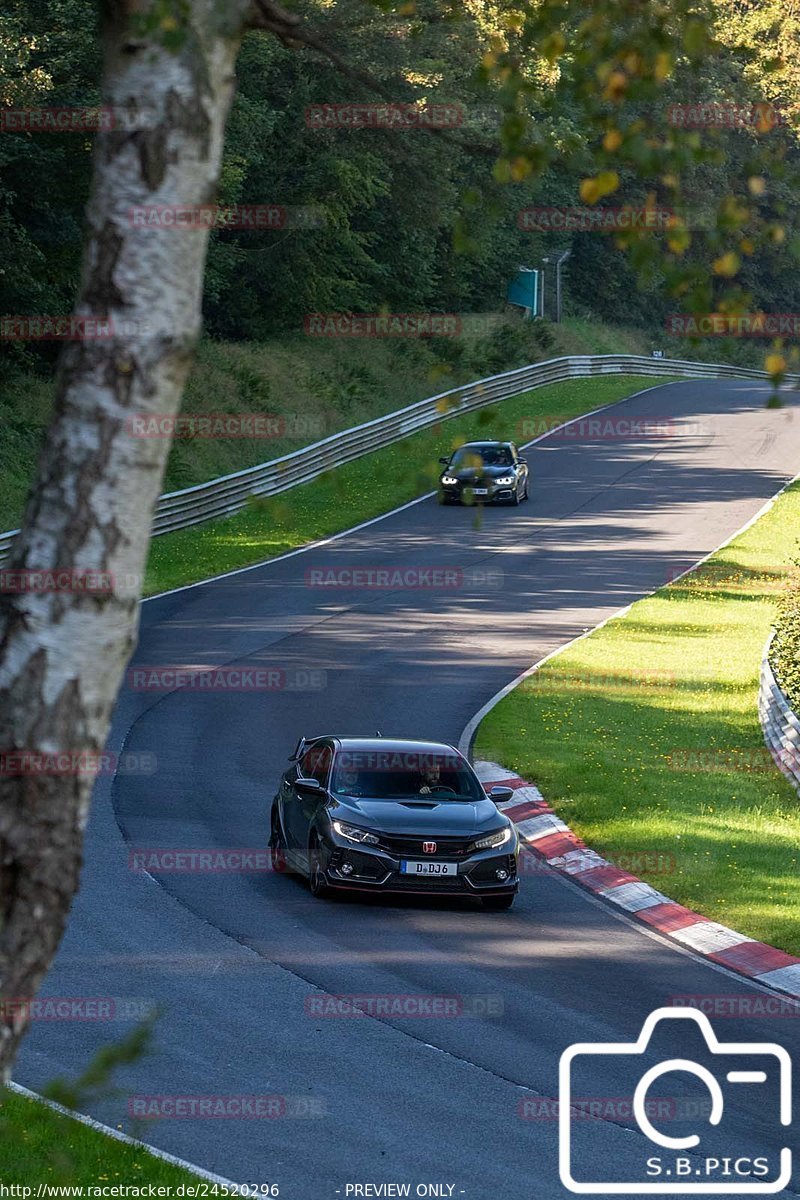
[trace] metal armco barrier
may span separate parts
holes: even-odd
[[[768,656],[772,639],[771,635],[764,652],[760,674],[759,701],[759,713],[765,741],[777,765],[796,790],[800,793],[800,719],[792,709],[786,696],[775,678]]]
[[[689,378],[736,378],[762,380],[769,378],[764,371],[727,365],[629,355],[562,357],[489,377],[422,400],[403,409],[333,435],[277,459],[185,489],[163,495],[157,505],[152,533],[157,536],[235,513],[246,506],[250,498],[275,495],[312,480],[327,471],[400,440],[421,429],[551,383],[577,378],[617,374],[633,374],[657,377],[680,375]],[[4,560],[17,530],[0,533],[0,564]],[[789,376],[787,382],[800,383],[800,376]]]

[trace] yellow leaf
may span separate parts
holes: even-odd
[[[739,247],[741,252],[746,255],[752,255],[755,251],[755,244],[751,239],[745,238],[740,241],[740,245]]]
[[[761,102],[755,105],[755,127],[758,133],[763,133],[770,132],[777,122],[776,114],[772,105]]]
[[[608,195],[616,191],[619,186],[619,176],[616,171],[609,170],[601,172],[595,179],[600,189],[600,196]]]
[[[525,19],[523,13],[519,11],[511,11],[505,15],[504,22],[507,28],[514,30],[519,30],[523,28]]]
[[[658,83],[662,83],[671,74],[673,63],[672,55],[669,52],[663,51],[656,56],[653,72],[655,78]]]
[[[684,229],[680,229],[672,232],[667,240],[667,245],[671,252],[677,255],[681,254],[687,249],[691,242],[690,234]]]
[[[752,195],[756,196],[760,196],[764,195],[767,189],[766,180],[761,176],[753,176],[748,179],[748,187]]]
[[[735,252],[730,251],[715,260],[712,265],[713,272],[717,275],[730,278],[736,275],[740,266],[740,258]]]
[[[773,376],[778,375],[785,371],[787,363],[785,358],[779,354],[768,354],[765,359],[764,366],[767,373]]]
[[[603,142],[603,147],[607,152],[612,153],[618,150],[622,143],[623,139],[621,133],[615,129],[610,129],[605,135]]]
[[[607,80],[604,91],[604,98],[612,100],[620,100],[624,95],[627,88],[628,79],[625,73],[616,69],[610,73]]]
[[[548,61],[553,62],[563,53],[566,48],[566,39],[562,31],[556,30],[543,39],[540,48],[541,52]]]

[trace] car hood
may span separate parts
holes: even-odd
[[[331,813],[332,818],[352,823],[379,832],[426,836],[471,836],[502,825],[501,815],[493,801],[488,798],[476,801],[441,801],[437,802],[358,799],[349,797],[338,797]]]

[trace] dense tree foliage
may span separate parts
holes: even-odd
[[[725,307],[786,313],[800,310],[796,243],[789,225],[798,159],[795,124],[800,102],[800,19],[779,0],[714,0],[714,27],[688,4],[632,1],[609,6],[545,0],[515,8],[501,0],[470,0],[453,10],[436,0],[421,0],[390,9],[361,0],[307,0],[296,7],[321,41],[347,63],[346,71],[321,53],[291,47],[255,31],[247,37],[238,64],[238,93],[228,127],[220,203],[286,205],[287,227],[269,231],[220,230],[212,236],[205,287],[206,329],[223,338],[260,338],[281,329],[301,329],[305,313],[324,311],[481,311],[501,308],[507,283],[519,264],[536,266],[549,250],[571,248],[566,295],[573,310],[617,323],[657,326],[670,311]],[[0,313],[66,313],[76,290],[85,204],[91,167],[91,134],[6,131],[0,137]],[[88,0],[13,0],[0,28],[0,105],[96,105],[99,70],[95,12]],[[575,204],[653,206],[688,214],[669,231],[535,233],[518,227],[517,214],[526,207]],[[401,103],[456,105],[463,123],[445,131],[309,127],[309,106],[383,99]],[[670,123],[671,106],[705,102],[752,104],[764,100],[780,109],[788,123],[741,129],[682,129]],[[53,345],[21,343],[4,358],[48,361]]]

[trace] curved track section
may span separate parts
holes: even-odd
[[[556,1121],[527,1118],[526,1100],[557,1096],[559,1055],[573,1041],[633,1041],[647,1013],[686,993],[757,997],[758,989],[649,935],[551,874],[531,876],[509,915],[423,900],[314,902],[299,881],[262,873],[173,873],[153,878],[129,869],[130,848],[263,848],[274,785],[298,734],[334,731],[432,737],[455,742],[474,711],[527,665],[690,565],[732,534],[795,473],[800,455],[800,413],[793,399],[782,410],[765,410],[766,387],[742,382],[688,382],[656,388],[613,407],[614,419],[645,422],[646,436],[549,437],[527,451],[533,482],[530,505],[482,513],[422,502],[323,546],[145,603],[135,665],[268,668],[295,682],[322,669],[325,687],[266,691],[122,691],[111,746],[157,756],[157,773],[100,781],[89,832],[85,878],[47,993],[140,998],[162,1005],[153,1055],[126,1070],[121,1083],[135,1095],[281,1095],[289,1098],[285,1117],[275,1120],[171,1119],[145,1128],[144,1139],[234,1180],[279,1183],[284,1198],[335,1200],[353,1183],[439,1183],[476,1200],[548,1200],[568,1194],[559,1181]],[[98,1024],[37,1024],[25,1043],[18,1078],[31,1087],[81,1067],[98,1040]],[[411,1018],[385,1014],[341,1019],[319,1016],[315,998],[330,994],[461,996],[477,1016]],[[640,1160],[643,1137],[621,1116],[581,1124],[580,1151],[600,1166]],[[451,586],[401,589],[311,586],[314,579],[357,569],[448,570]],[[757,1154],[786,1136],[768,1121],[762,1102],[741,1095],[729,1113],[735,1152]],[[729,1019],[723,1031],[728,1040],[779,1040],[792,1051],[800,1049],[797,1022]],[[95,1104],[94,1116],[131,1127],[124,1099]],[[610,1072],[605,1095],[621,1095],[622,1078]]]

